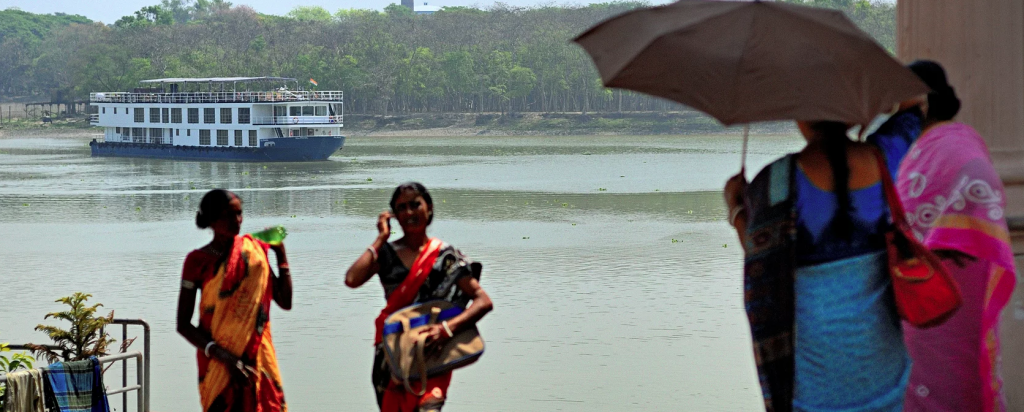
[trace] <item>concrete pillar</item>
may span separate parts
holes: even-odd
[[[930,59],[940,62],[947,69],[949,80],[963,101],[963,108],[957,120],[971,125],[984,136],[991,151],[994,163],[1004,181],[1008,203],[1007,217],[1011,224],[1018,271],[1024,270],[1024,134],[1024,3],[1020,0],[987,0],[983,2],[956,0],[897,0],[897,50],[900,59],[907,62],[917,59]],[[1001,329],[1003,357],[1002,370],[1010,411],[1024,411],[1024,281],[1019,283],[1010,304],[1004,310]]]

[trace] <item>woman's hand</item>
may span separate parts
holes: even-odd
[[[421,336],[426,334],[425,344],[426,352],[431,353],[438,353],[451,338],[444,329],[444,327],[440,324],[433,324],[428,327],[420,331]]]
[[[933,251],[939,258],[945,261],[948,261],[960,268],[964,268],[968,264],[978,260],[975,257],[957,250],[947,249],[937,249]]]
[[[237,357],[218,345],[214,345],[211,349],[211,356],[224,364],[232,378],[233,381],[244,386],[251,384],[257,373],[254,367],[245,364]]]
[[[276,244],[269,244],[270,249],[274,251],[276,255],[277,259],[278,265],[287,264],[287,258],[285,248],[283,241]]]
[[[744,205],[744,198],[747,185],[747,182],[742,173],[734,176],[727,181],[724,190],[724,194],[725,202],[729,210],[731,211],[736,207]]]
[[[390,237],[391,231],[389,220],[393,217],[392,213],[389,211],[384,211],[380,213],[377,221],[378,237],[380,239],[384,242],[387,242],[388,238]]]

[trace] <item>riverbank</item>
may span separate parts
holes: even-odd
[[[731,132],[731,128],[724,127],[715,120],[697,112],[613,112],[609,113],[524,113],[505,114],[495,113],[442,113],[387,115],[369,115],[345,114],[345,134],[355,136],[527,136],[547,135],[556,136],[579,135],[683,135],[698,134],[702,135]],[[789,122],[760,124],[753,126],[752,132],[763,134],[794,133],[794,129]]]
[[[519,113],[503,115],[499,113],[435,113],[392,115],[373,115],[345,114],[344,134],[351,136],[433,136],[438,137],[453,136],[557,136],[580,135],[702,135],[739,132],[737,128],[726,128],[714,120],[696,112],[640,112],[614,113]],[[0,138],[15,136],[20,137],[42,136],[64,138],[80,138],[85,136],[102,134],[102,129],[92,126],[83,118],[58,119],[48,123],[20,119],[0,126]],[[751,131],[757,134],[793,134],[795,130],[790,122],[755,124]]]

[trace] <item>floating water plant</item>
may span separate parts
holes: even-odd
[[[367,182],[371,182],[373,181],[372,178],[367,178]]]
[[[605,188],[598,188],[598,191],[607,191],[607,189]]]
[[[527,236],[523,236],[525,237],[522,237],[522,239],[527,240],[531,238]]]

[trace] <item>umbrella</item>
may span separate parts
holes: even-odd
[[[829,120],[864,125],[899,102],[930,91],[926,85],[838,11],[772,2],[682,0],[673,4],[630,11],[601,23],[583,33],[574,40],[590,54],[606,86],[632,90],[669,99],[707,113],[725,125],[778,120]]]

